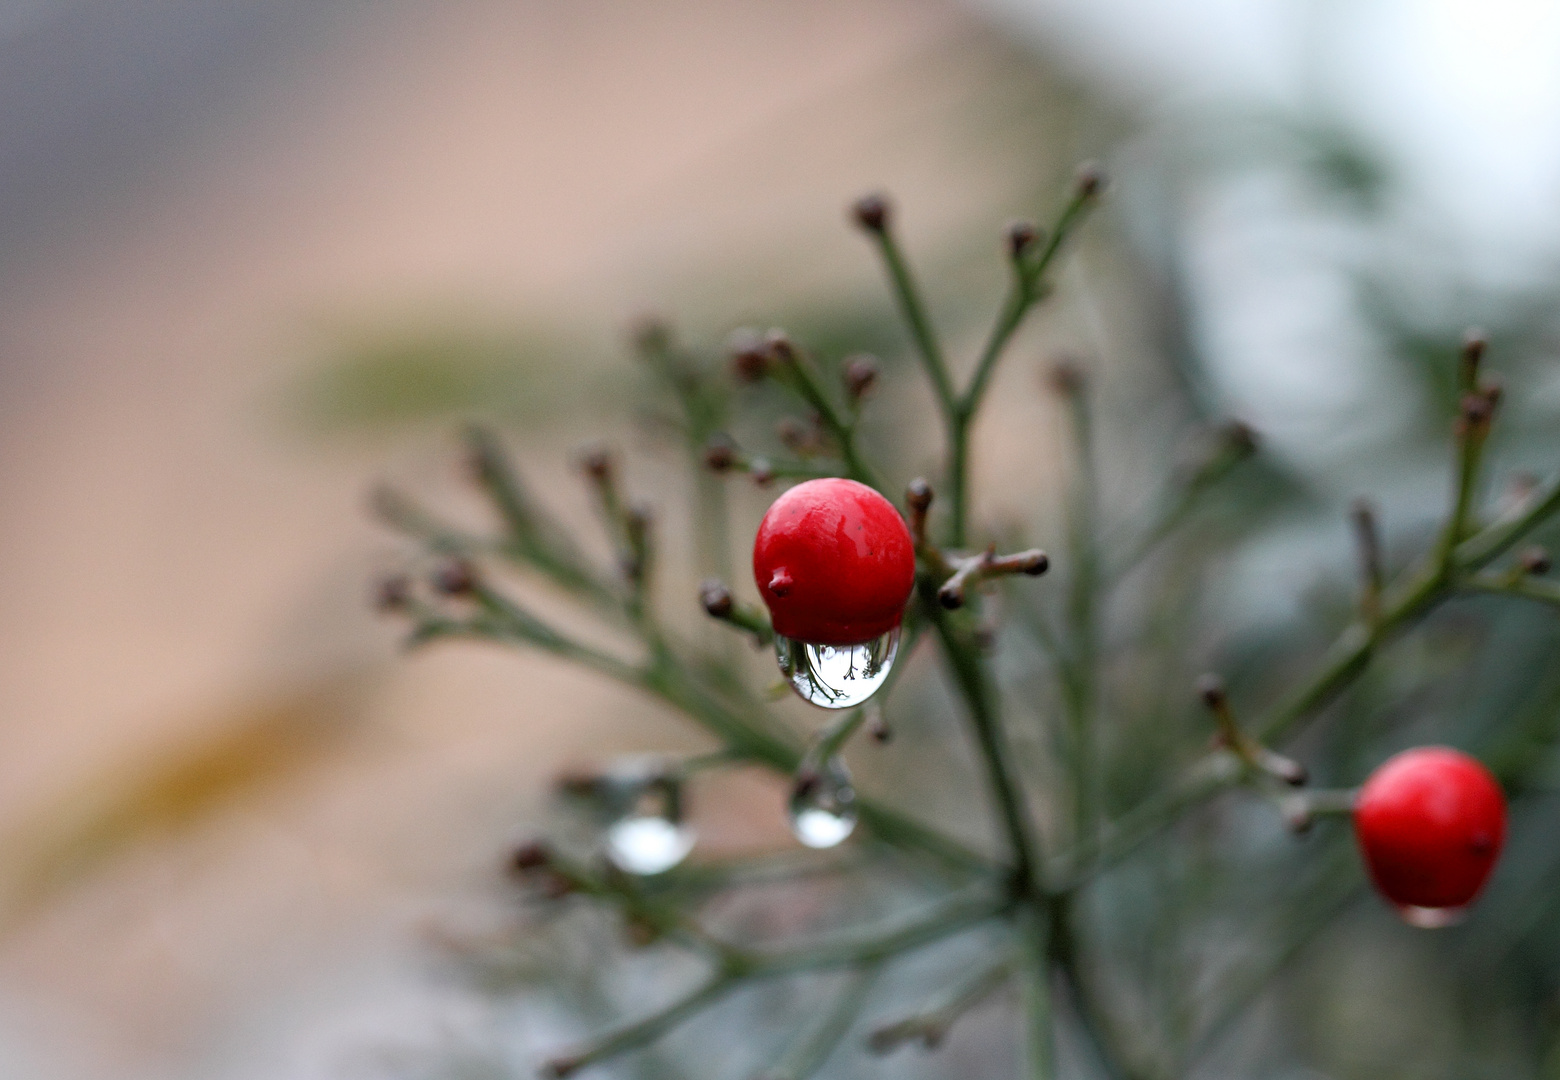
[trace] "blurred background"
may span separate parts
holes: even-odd
[[[843,211],[864,190],[891,191],[939,324],[965,356],[1001,297],[1003,223],[1050,216],[1078,160],[1104,161],[1113,195],[1003,371],[975,446],[978,517],[1054,545],[1066,438],[1039,374],[1062,349],[1080,356],[1098,378],[1107,504],[1140,508],[1199,422],[1237,415],[1263,434],[1264,463],[1197,534],[1221,556],[1174,601],[1196,628],[1167,668],[1123,674],[1124,703],[1219,664],[1260,703],[1340,624],[1352,567],[1344,507],[1359,493],[1377,500],[1395,566],[1414,552],[1445,505],[1455,346],[1465,325],[1486,327],[1508,404],[1495,448],[1495,485],[1560,463],[1560,7],[1532,0],[794,0],[785,4],[584,0],[0,0],[0,1074],[53,1080],[90,1077],[528,1076],[534,1056],[583,1030],[555,1007],[474,989],[432,955],[451,928],[489,925],[505,845],[556,817],[548,782],[563,766],[617,752],[698,746],[670,716],[547,658],[469,645],[408,656],[370,608],[368,583],[398,555],[366,510],[366,493],[384,478],[430,494],[462,487],[451,431],[472,415],[501,423],[535,490],[568,522],[590,526],[573,455],[604,435],[628,452],[627,479],[664,509],[667,617],[699,634],[685,482],[671,473],[623,332],[650,310],[711,356],[734,325],[779,323],[822,351],[872,348],[888,365],[875,444],[895,482],[933,467],[938,442],[870,252]],[[1392,749],[1431,737],[1473,746],[1485,727],[1526,709],[1514,844],[1478,920],[1430,938],[1348,892],[1252,1015],[1219,1032],[1202,1076],[1559,1076],[1560,932],[1551,719],[1560,713],[1554,613],[1466,606],[1438,619],[1406,659],[1344,705],[1369,734],[1337,722],[1300,749],[1329,783],[1352,784]],[[1163,956],[1150,901],[1191,872],[1149,858],[1103,897],[1146,1044],[1179,1038],[1152,993],[1185,994],[1192,969]],[[734,783],[701,827],[712,852],[784,846],[780,786]],[[838,1060],[833,1075],[967,1075],[1005,1059],[1003,1026],[973,1023],[940,1057]],[[1241,854],[1281,867],[1292,842],[1269,819],[1240,833]],[[1039,663],[1019,640],[1003,649],[1010,684],[1045,699]],[[928,693],[924,728],[881,773],[892,782],[934,741],[940,698]],[[734,565],[766,495],[735,490]],[[1223,934],[1222,909],[1197,917],[1203,945]]]

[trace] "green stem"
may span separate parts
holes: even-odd
[[[1096,515],[1098,488],[1091,408],[1086,385],[1081,380],[1067,396],[1074,444],[1075,467],[1067,517],[1069,546],[1072,563],[1067,606],[1072,641],[1070,683],[1066,697],[1073,758],[1071,771],[1074,794],[1074,833],[1080,844],[1095,833],[1095,771],[1094,732],[1097,704],[1099,633],[1097,609],[1100,570]]]
[[[1028,1074],[1034,1080],[1053,1080],[1057,1076],[1054,1025],[1051,994],[1051,957],[1053,946],[1048,914],[1039,901],[1026,905],[1020,913],[1020,929],[1024,942],[1024,994]]]
[[[1461,543],[1457,549],[1457,562],[1464,571],[1478,571],[1508,550],[1534,529],[1560,510],[1560,477],[1556,477],[1543,489],[1535,493],[1512,514],[1493,523],[1481,532]]]
[[[1470,590],[1529,599],[1560,607],[1560,586],[1552,582],[1527,579],[1507,580],[1497,577],[1477,575],[1465,579],[1460,583],[1462,588]]]
[[[889,275],[895,297],[936,395],[940,410],[947,421],[959,411],[952,383],[938,340],[909,268],[891,228],[886,226],[872,232]]]
[[[1077,945],[1078,932],[1073,928],[1074,896],[1053,898],[1051,909],[1052,954],[1056,968],[1064,982],[1082,1031],[1102,1070],[1110,1080],[1124,1080],[1126,1074],[1121,1061],[1123,1056],[1112,1033],[1109,1017],[1095,994],[1091,993]]]
[[[550,1061],[544,1068],[544,1075],[560,1078],[569,1076],[590,1066],[653,1042],[727,993],[739,979],[726,970],[717,970],[691,991],[659,1011],[615,1031],[582,1050]]]
[[[1001,726],[1000,719],[975,644],[959,633],[955,616],[942,608],[935,596],[936,583],[923,583],[922,602],[942,642],[943,650],[966,702],[969,717],[985,767],[989,787],[1014,858],[1014,886],[1019,896],[1039,897],[1044,895],[1038,845],[1032,834],[1024,793],[1014,771],[1014,758]]]
[[[1009,341],[1033,306],[1048,293],[1042,280],[1070,235],[1096,200],[1094,192],[1078,187],[1066,204],[1038,254],[1030,261],[1023,252],[1014,257],[1015,280],[984,346],[967,390],[958,401],[958,413],[968,418],[977,412],[993,372]]]
[[[837,941],[766,954],[761,952],[748,954],[742,973],[755,977],[775,976],[803,971],[836,968],[881,961],[956,934],[1005,913],[1012,908],[1013,900],[1007,896],[962,897],[936,906],[930,915],[912,921],[891,931],[863,937],[845,937]]]
[[[835,999],[812,1029],[803,1031],[774,1066],[759,1072],[759,1080],[808,1080],[824,1066],[857,1020],[873,983],[881,970],[881,964],[868,964],[851,973]]]
[[[848,475],[852,478],[883,492],[882,482],[868,463],[861,457],[855,441],[855,425],[849,418],[843,415],[825,389],[816,370],[801,350],[793,348],[791,359],[782,369],[790,375],[794,390],[815,410],[837,444]]]
[[[1016,966],[1014,958],[1007,957],[991,966],[978,970],[911,1016],[879,1027],[873,1031],[868,1044],[874,1053],[885,1054],[908,1042],[919,1041],[928,1050],[938,1047],[954,1023],[1010,980]]]

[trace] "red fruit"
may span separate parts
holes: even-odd
[[[756,535],[753,558],[755,579],[778,634],[804,642],[837,646],[861,644],[898,627],[915,578],[914,544],[902,517],[890,502],[871,488],[850,479],[829,478],[807,481],[783,493],[767,511]]]
[[[1357,839],[1378,891],[1401,908],[1430,910],[1417,921],[1433,925],[1436,910],[1451,916],[1474,899],[1492,870],[1505,839],[1506,809],[1504,794],[1492,774],[1476,759],[1447,747],[1421,747],[1402,752],[1387,761],[1373,773],[1355,797],[1354,820]]]

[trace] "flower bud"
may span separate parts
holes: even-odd
[[[515,849],[509,861],[510,868],[517,873],[523,873],[541,868],[548,865],[552,858],[551,848],[543,841],[537,840],[525,843]]]
[[[1006,230],[1007,249],[1010,257],[1016,259],[1020,258],[1033,248],[1040,236],[1039,230],[1033,223],[1025,221],[1017,221],[1010,224]]]
[[[705,448],[704,455],[705,464],[715,472],[727,472],[736,462],[736,448],[725,434],[717,434],[710,439]]]
[[[1524,574],[1536,576],[1541,576],[1548,573],[1551,568],[1551,559],[1546,549],[1538,546],[1529,546],[1518,554],[1518,565]]]
[[[446,561],[433,572],[432,585],[437,592],[447,596],[457,596],[468,595],[476,589],[476,576],[475,569],[469,561],[459,558],[454,558]]]
[[[709,579],[702,583],[700,590],[700,601],[706,612],[713,618],[724,618],[730,615],[733,609],[734,601],[728,586],[716,579]]]
[[[580,466],[587,476],[598,482],[604,482],[610,477],[612,470],[612,456],[610,452],[605,446],[595,445],[582,452],[580,459]]]
[[[1106,178],[1097,163],[1087,162],[1080,166],[1075,174],[1074,183],[1074,190],[1078,197],[1086,199],[1096,198],[1102,192],[1106,182]]]
[[[385,577],[378,582],[375,589],[374,604],[379,611],[387,613],[404,610],[411,598],[411,581],[405,574],[394,574]]]
[[[853,204],[851,213],[856,224],[864,230],[874,233],[883,233],[888,227],[890,216],[890,208],[886,199],[882,194],[873,193],[862,197]]]
[[[871,389],[878,379],[880,372],[880,365],[876,358],[868,354],[862,353],[847,358],[843,365],[843,377],[849,397],[853,402],[861,400]]]
[[[768,372],[769,354],[762,336],[752,328],[742,328],[733,332],[728,339],[727,350],[730,357],[733,372],[739,381],[750,383],[761,381]]]
[[[1200,677],[1197,682],[1197,692],[1200,698],[1207,707],[1217,710],[1223,707],[1226,701],[1226,691],[1224,682],[1218,675],[1210,673]]]

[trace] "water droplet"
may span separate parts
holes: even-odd
[[[868,699],[883,683],[894,662],[900,638],[900,629],[896,627],[888,633],[865,643],[847,646],[822,645],[776,636],[776,655],[781,672],[800,696],[809,702],[822,708],[839,709],[853,707]]]
[[[1398,914],[1409,925],[1423,929],[1441,929],[1456,925],[1464,920],[1467,914],[1467,907],[1424,907],[1412,905],[1397,905]]]
[[[628,873],[643,876],[655,875],[667,871],[682,861],[694,847],[695,833],[687,825],[674,822],[660,813],[635,813],[615,821],[606,831],[606,852],[613,864]]]
[[[802,844],[811,848],[820,849],[835,847],[850,836],[857,822],[856,799],[849,772],[841,759],[835,756],[814,772],[806,766],[800,775],[789,805],[789,817],[793,833]]]

